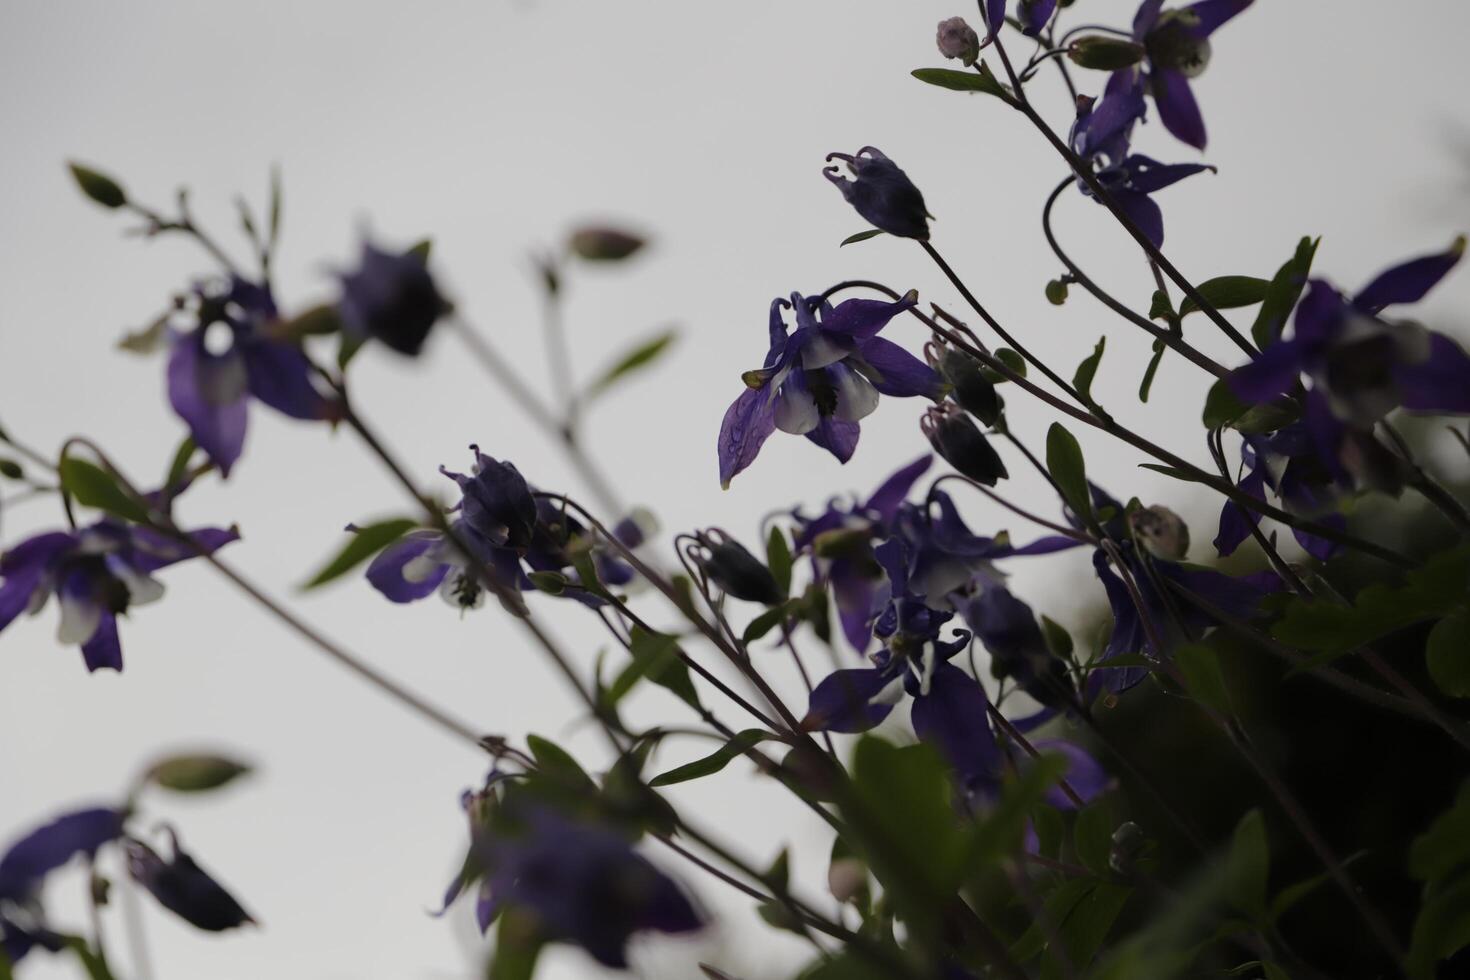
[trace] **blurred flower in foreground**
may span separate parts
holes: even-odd
[[[1189,83],[1207,67],[1211,54],[1210,37],[1216,29],[1251,5],[1254,0],[1205,0],[1180,9],[1162,10],[1164,0],[1144,0],[1136,13],[1133,25],[1133,38],[1145,47],[1147,63],[1147,86],[1156,103],[1161,120],[1170,133],[1183,142],[1202,150],[1206,144],[1205,124]],[[1128,68],[1121,73],[1135,78],[1139,69]]]
[[[386,252],[364,241],[358,270],[342,276],[342,295],[339,307],[344,328],[359,341],[374,337],[397,352],[410,356],[418,356],[434,324],[449,309],[427,267],[425,257],[413,250],[405,253]]]

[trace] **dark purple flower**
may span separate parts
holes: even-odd
[[[544,807],[518,806],[513,821],[497,820],[494,832],[486,828],[478,835],[470,855],[484,876],[480,915],[482,929],[504,908],[511,907],[529,917],[541,939],[577,944],[604,966],[627,968],[626,946],[631,935],[648,930],[680,935],[703,928],[703,918],[683,890],[669,877],[632,849],[627,839],[611,831],[562,816]]]
[[[726,411],[717,443],[722,486],[753,462],[764,442],[775,429],[804,436],[846,463],[859,440],[859,421],[876,409],[880,395],[940,397],[943,383],[929,366],[897,345],[877,336],[893,317],[916,304],[911,296],[894,303],[862,299],[847,300],[835,306],[793,293],[791,301],[773,300],[769,322],[770,347],[762,369],[745,373],[747,388]],[[781,310],[795,308],[797,328],[789,333]]]
[[[1042,32],[1050,20],[1057,6],[1057,0],[1020,0],[1017,17],[1022,27],[1023,34],[1034,37]],[[987,28],[986,44],[994,39],[1005,22],[1007,6],[1007,0],[985,0],[983,7]]]
[[[866,220],[878,229],[896,236],[924,240],[929,238],[928,213],[921,193],[904,172],[885,155],[874,147],[862,147],[855,155],[839,153],[828,153],[826,161],[840,160],[847,164],[853,179],[842,176],[840,167],[831,164],[823,169],[823,175],[839,189],[847,201]]]
[[[174,410],[189,427],[192,437],[225,477],[241,454],[246,434],[248,401],[252,397],[291,417],[309,420],[334,420],[340,416],[340,403],[318,390],[311,365],[299,347],[273,337],[269,327],[279,318],[274,300],[266,289],[236,278],[224,294],[200,292],[197,324],[191,330],[174,333],[167,371],[169,400]]]
[[[106,518],[92,525],[71,532],[53,531],[34,536],[0,555],[0,631],[23,612],[38,613],[55,593],[61,612],[58,640],[65,645],[80,645],[89,672],[104,668],[122,670],[122,656],[115,617],[133,607],[161,599],[163,587],[151,573],[196,555],[196,550],[151,530]],[[196,548],[209,553],[239,537],[233,529],[204,528],[190,533]]]
[[[920,421],[921,429],[936,452],[961,474],[985,486],[992,486],[1009,475],[1002,459],[968,414],[955,403],[946,400],[927,409]]]
[[[0,858],[0,963],[18,964],[36,945],[54,951],[63,948],[65,939],[47,927],[38,899],[42,882],[49,873],[60,868],[79,855],[94,856],[99,849],[122,835],[127,813],[122,810],[106,807],[94,807],[70,812],[33,831],[14,843]]]
[[[773,606],[783,601],[786,597],[770,570],[742,545],[722,531],[712,529],[700,532],[695,536],[700,546],[696,559],[702,572],[725,593],[739,599]]]
[[[165,859],[143,842],[131,838],[125,842],[130,875],[151,893],[159,903],[199,929],[213,932],[224,931],[254,921],[234,897],[219,884],[179,847],[176,836],[169,832],[172,857]]]
[[[359,267],[355,272],[341,276],[342,292],[339,308],[344,328],[357,339],[376,338],[395,351],[410,356],[418,356],[433,325],[449,308],[440,293],[423,257],[415,252],[399,253],[385,252],[364,241]]]
[[[999,678],[1008,678],[1040,704],[1062,708],[1071,702],[1071,684],[1065,662],[1053,654],[1047,644],[1031,607],[999,583],[987,583],[961,604],[960,610],[966,622],[992,658],[992,673]]]
[[[1071,138],[1073,150],[1093,167],[1097,178],[1121,208],[1156,246],[1161,246],[1164,239],[1162,212],[1150,195],[1189,176],[1213,168],[1200,164],[1163,164],[1147,156],[1131,152],[1132,129],[1145,115],[1143,83],[1136,73],[1129,69],[1112,74],[1102,98],[1079,97]],[[1079,177],[1077,186],[1085,195],[1092,196],[1092,190]]]
[[[1257,359],[1235,370],[1230,377],[1231,389],[1243,400],[1256,405],[1291,391],[1305,373],[1335,417],[1359,429],[1370,428],[1396,406],[1417,412],[1470,413],[1470,357],[1457,343],[1414,322],[1383,319],[1381,312],[1390,306],[1417,302],[1459,262],[1466,245],[1462,236],[1443,252],[1417,258],[1385,271],[1353,298],[1346,297],[1324,280],[1312,279],[1295,313],[1292,336],[1269,344]]]
[[[1206,144],[1205,124],[1188,82],[1206,69],[1211,53],[1210,37],[1216,29],[1251,5],[1254,0],[1204,0],[1179,9],[1162,10],[1164,0],[1144,0],[1136,14],[1133,25],[1133,36],[1146,50],[1146,70],[1142,76],[1157,106],[1161,120],[1170,133],[1183,142],[1202,150]],[[1125,73],[1137,77],[1140,69],[1128,68]]]

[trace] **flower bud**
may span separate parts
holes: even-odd
[[[575,255],[585,260],[600,262],[624,260],[640,250],[646,243],[643,238],[622,230],[608,227],[587,227],[576,230],[569,239],[568,248]]]
[[[382,251],[365,242],[359,270],[341,277],[343,292],[339,308],[343,324],[347,331],[359,340],[374,337],[401,354],[417,357],[434,323],[448,310],[448,305],[440,294],[423,258],[411,252],[400,254]]]
[[[989,427],[993,425],[1001,418],[1002,402],[993,384],[985,377],[983,365],[971,355],[953,348],[939,346],[930,348],[927,352],[930,363],[951,386],[951,395],[964,409]]]
[[[839,160],[845,162],[854,179],[843,178],[837,165],[824,167],[823,175],[836,186],[862,217],[881,230],[896,236],[925,240],[929,239],[928,214],[921,193],[902,170],[880,151],[872,147],[864,147],[855,155],[833,153],[827,154],[826,161]]]
[[[985,486],[993,486],[1008,475],[1002,460],[988,441],[971,419],[951,402],[928,409],[921,421],[921,428],[936,451],[959,472]]]
[[[1131,820],[1120,825],[1111,836],[1112,844],[1108,860],[1109,867],[1116,873],[1126,875],[1131,873],[1134,861],[1141,853],[1147,841],[1141,827]]]
[[[1067,55],[1074,63],[1084,68],[1107,71],[1116,71],[1139,63],[1145,55],[1145,48],[1134,41],[1100,35],[1088,35],[1077,39],[1068,46]]]
[[[1164,506],[1154,505],[1134,512],[1131,516],[1132,529],[1137,538],[1152,555],[1163,560],[1182,561],[1189,551],[1190,539],[1188,527],[1176,513]]]
[[[829,866],[828,877],[829,890],[839,903],[846,903],[857,897],[868,884],[868,870],[864,863],[856,857],[841,857],[833,860]]]
[[[696,536],[707,552],[703,557],[696,558],[705,574],[727,594],[743,600],[772,605],[782,602],[786,598],[771,572],[742,545],[719,531],[707,531]]]
[[[938,24],[937,42],[938,50],[945,59],[960,59],[966,67],[973,65],[980,53],[980,40],[975,30],[961,17],[956,16],[942,21]]]

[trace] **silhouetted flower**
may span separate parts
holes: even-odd
[[[771,605],[782,602],[786,596],[777,583],[771,571],[740,543],[719,530],[713,529],[697,533],[696,538],[702,547],[702,553],[697,553],[695,559],[706,576],[724,592],[739,599]]]
[[[1009,475],[1000,456],[968,415],[954,403],[945,402],[928,408],[921,420],[921,429],[936,452],[961,474],[985,486],[992,486]]]
[[[44,914],[37,900],[45,877],[79,855],[91,858],[100,848],[124,834],[125,811],[107,807],[93,807],[66,813],[15,842],[0,858],[0,950],[11,965],[16,964],[37,946],[55,951],[63,947],[64,939],[46,926]]]
[[[415,252],[399,253],[386,252],[364,241],[358,270],[341,276],[342,294],[339,307],[344,329],[359,339],[376,338],[392,349],[406,355],[417,356],[434,324],[449,308],[439,292],[424,258]]]
[[[856,155],[833,153],[827,154],[826,161],[840,160],[846,163],[853,179],[842,177],[839,166],[831,165],[823,168],[823,175],[839,189],[845,198],[863,218],[880,230],[896,236],[924,240],[929,238],[928,215],[922,194],[902,170],[880,151],[869,145],[860,149]]]
[[[146,888],[160,904],[201,930],[216,932],[231,929],[254,921],[234,897],[228,892],[179,847],[176,836],[170,831],[171,858],[165,859],[143,842],[131,838],[125,842],[129,870],[132,877]]]
[[[233,529],[206,528],[190,533],[195,549],[152,530],[105,518],[92,525],[69,532],[55,531],[37,535],[0,554],[0,631],[23,612],[38,613],[53,593],[62,611],[58,639],[63,644],[80,646],[89,671],[122,668],[122,656],[115,616],[163,597],[163,585],[152,577],[152,572],[195,556],[200,551],[210,553],[239,537]]]
[[[939,397],[944,388],[933,370],[901,347],[877,336],[893,317],[916,304],[912,296],[893,303],[862,299],[847,300],[835,306],[793,293],[791,301],[776,299],[771,306],[769,324],[770,347],[762,369],[745,373],[746,388],[725,413],[718,441],[720,477],[723,486],[754,461],[762,445],[775,429],[804,436],[846,463],[859,440],[859,421],[876,409],[880,393],[898,397]],[[789,334],[781,309],[795,308],[797,328]]]

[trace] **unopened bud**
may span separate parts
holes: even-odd
[[[1142,45],[1130,40],[1099,35],[1088,35],[1077,39],[1068,46],[1067,55],[1074,63],[1084,68],[1108,71],[1116,71],[1139,63],[1146,53]]]
[[[1008,475],[1002,460],[974,422],[953,403],[945,403],[929,409],[921,420],[921,428],[935,450],[960,473],[985,486],[993,486]]]
[[[985,377],[983,365],[969,354],[949,347],[931,347],[928,352],[931,365],[951,386],[952,397],[968,412],[988,426],[994,425],[1000,418],[1002,403],[993,383]]]
[[[959,59],[967,66],[973,65],[979,55],[980,41],[976,31],[961,17],[956,16],[940,22],[938,26],[937,39],[938,50],[945,59]]]
[[[571,235],[568,246],[570,251],[581,259],[592,261],[616,261],[626,259],[641,249],[646,243],[642,237],[617,229],[605,227],[588,227],[577,230]]]
[[[726,593],[740,599],[770,605],[780,603],[786,598],[771,572],[743,546],[720,531],[707,531],[698,535],[698,539],[707,551],[698,561],[706,576]]]
[[[1169,508],[1159,505],[1154,505],[1134,512],[1131,518],[1133,531],[1145,548],[1155,557],[1170,561],[1179,561],[1185,558],[1189,550],[1190,540],[1188,527],[1178,515]]]
[[[828,877],[829,892],[841,903],[852,901],[868,885],[868,871],[863,862],[853,856],[834,859],[829,866]]]

